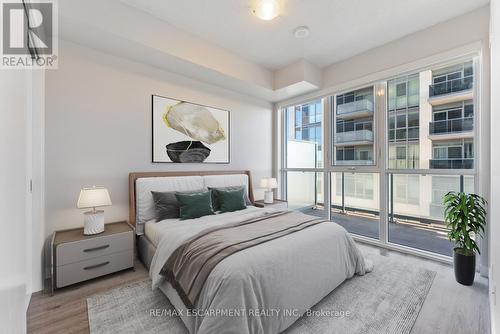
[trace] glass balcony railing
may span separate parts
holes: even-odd
[[[431,169],[472,169],[473,167],[473,163],[474,159],[472,158],[455,158],[453,159],[431,159],[429,160]]]
[[[373,142],[373,132],[369,130],[358,130],[354,131],[350,131],[337,133],[335,136],[335,142],[338,143],[359,142]]]
[[[429,86],[429,96],[432,97],[463,91],[473,89],[473,76],[468,77],[460,78],[446,81],[433,84]]]
[[[429,133],[432,135],[439,134],[443,134],[473,131],[473,118],[471,117],[469,118],[463,118],[446,120],[431,122],[429,124]]]
[[[338,105],[337,106],[337,115],[344,115],[357,112],[372,112],[374,111],[373,104],[371,101],[364,99],[365,100],[360,100],[342,104]]]
[[[373,165],[373,160],[336,160],[336,165]]]

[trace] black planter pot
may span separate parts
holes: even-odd
[[[462,251],[456,248],[454,251],[454,270],[456,281],[461,284],[469,286],[473,284],[475,275],[475,254],[471,255],[464,255]]]

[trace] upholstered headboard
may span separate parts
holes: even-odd
[[[137,195],[137,180],[148,181],[142,179],[153,178],[158,178],[157,181],[165,181],[166,183],[173,184],[180,190],[195,190],[198,184],[202,184],[207,187],[226,186],[237,185],[231,183],[238,179],[238,175],[246,178],[248,183],[248,196],[251,202],[254,202],[251,174],[249,170],[239,170],[237,171],[188,171],[166,172],[135,172],[129,174],[129,223],[135,226],[137,222]],[[228,176],[225,178],[221,178],[217,176]],[[167,189],[170,190],[177,190],[175,189]],[[194,178],[188,178],[192,176]]]

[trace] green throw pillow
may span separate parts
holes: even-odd
[[[231,212],[246,209],[246,204],[244,196],[245,192],[244,188],[233,190],[220,190],[222,189],[215,190],[218,192],[218,196],[220,204],[220,208],[221,212]]]
[[[208,215],[213,215],[214,213],[212,209],[211,196],[210,191],[202,191],[204,192],[192,193],[176,193],[175,195],[180,205],[180,219],[184,220],[197,218]]]
[[[252,203],[249,198],[247,194],[246,186],[229,186],[227,187],[219,187],[215,188],[209,187],[208,188],[212,193],[212,202],[213,210],[216,211],[220,211],[220,207],[219,192],[220,190],[224,191],[233,190],[237,190],[244,189],[244,197],[246,205],[247,206],[252,205]]]

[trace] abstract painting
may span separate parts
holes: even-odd
[[[230,120],[229,111],[184,101],[153,95],[152,100],[152,132],[153,162],[196,163],[229,163],[229,130]]]

